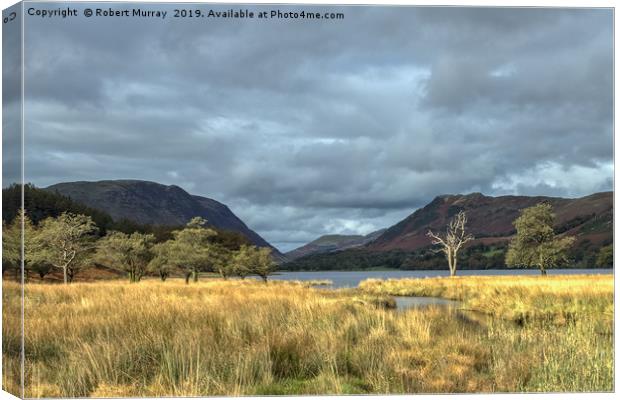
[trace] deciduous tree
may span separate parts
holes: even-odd
[[[277,265],[274,261],[271,254],[271,249],[266,247],[260,248],[253,247],[255,248],[251,253],[251,272],[261,277],[266,284],[268,276],[277,270]]]
[[[28,279],[29,272],[37,273],[42,280],[52,270],[53,266],[47,261],[38,256],[37,252],[41,251],[39,242],[37,238],[39,231],[37,227],[23,209],[19,209],[18,215],[11,224],[3,225],[3,267],[14,268],[18,276],[21,271],[21,246],[23,241],[24,249],[24,271],[25,279]]]
[[[232,263],[233,256],[233,252],[227,248],[219,244],[213,243],[209,246],[211,246],[211,255],[209,260],[209,264],[214,272],[218,272],[222,278],[226,279],[230,276],[234,274],[234,271]]]
[[[167,264],[185,270],[185,278],[187,284],[192,276],[195,283],[198,279],[198,272],[207,270],[212,267],[216,254],[216,249],[211,239],[218,233],[207,227],[207,221],[199,216],[191,219],[184,229],[172,232],[174,238],[166,242],[159,249],[158,256],[162,258],[159,262]]]
[[[513,223],[517,232],[511,241],[506,256],[506,265],[527,268],[538,267],[542,275],[546,275],[549,268],[556,267],[567,261],[567,251],[574,242],[574,236],[556,236],[553,228],[554,216],[552,206],[547,203],[540,203],[537,205],[523,210],[518,218]]]
[[[613,245],[612,244],[605,246],[601,247],[599,251],[596,259],[596,263],[598,267],[602,267],[604,268],[613,266]]]
[[[233,273],[243,279],[252,273],[252,246],[242,245],[238,251],[234,252],[231,260],[232,270]]]
[[[97,252],[96,257],[97,261],[111,268],[127,272],[128,276],[130,282],[139,282],[146,272],[149,264],[154,255],[153,250],[155,239],[154,235],[135,232],[131,234],[127,234],[115,231],[111,231],[97,243]]]
[[[148,268],[149,270],[158,274],[162,282],[166,281],[166,280],[176,268],[176,265],[170,261],[169,252],[169,242],[165,242],[163,243],[159,243],[153,246],[153,250],[154,256],[149,263]]]
[[[35,238],[38,244],[34,262],[41,262],[46,261],[63,271],[63,279],[66,284],[72,282],[77,271],[86,264],[94,248],[94,243],[97,227],[89,216],[74,214],[65,212],[56,218],[49,217],[41,222],[39,231]]]
[[[15,279],[19,279],[21,271],[21,222],[19,218],[15,218],[12,224],[8,224],[3,221],[2,232],[2,268],[3,272],[9,270],[15,270]]]

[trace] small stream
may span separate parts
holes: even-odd
[[[396,302],[396,311],[404,312],[409,309],[419,309],[431,306],[437,306],[442,308],[446,312],[463,323],[478,327],[488,326],[493,318],[492,316],[473,310],[467,310],[460,308],[463,304],[459,301],[433,297],[423,297],[393,296]]]
[[[399,296],[393,296],[396,302],[396,308],[400,310],[411,308],[417,308],[429,306],[444,306],[449,308],[453,308],[458,306],[461,302],[434,297]]]

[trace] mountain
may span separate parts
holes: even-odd
[[[465,195],[445,195],[437,197],[424,207],[419,209],[381,234],[374,240],[364,245],[326,252],[310,252],[281,266],[285,270],[358,270],[384,268],[407,270],[447,269],[444,253],[435,251],[426,235],[429,229],[443,233],[452,216],[463,210],[467,213],[467,230],[476,238],[459,252],[459,269],[489,269],[506,268],[504,260],[508,242],[515,233],[513,222],[519,215],[521,210],[544,201],[552,204],[556,217],[555,233],[575,235],[577,240],[570,250],[568,256],[571,261],[569,268],[609,267],[609,265],[599,265],[598,256],[602,247],[613,243],[613,192],[603,192],[575,199],[545,197],[509,196],[492,197],[476,193]]]
[[[426,234],[429,229],[442,233],[451,217],[463,209],[467,214],[467,230],[477,238],[471,245],[478,243],[486,244],[508,241],[515,232],[512,224],[522,209],[533,206],[543,201],[552,204],[556,217],[556,232],[561,233],[566,232],[577,237],[578,242],[589,241],[594,244],[611,243],[613,238],[613,192],[603,192],[575,199],[549,197],[509,196],[492,197],[477,193],[465,195],[445,195],[437,197],[427,205],[388,229],[374,241],[367,246],[368,250],[385,251],[398,249],[410,251],[429,246],[430,242]]]
[[[313,254],[325,253],[343,250],[362,246],[374,240],[382,234],[386,229],[382,229],[371,233],[367,235],[339,235],[335,234],[322,236],[315,240],[307,244],[285,254],[288,260],[294,260],[298,258]]]
[[[59,183],[45,188],[45,190],[56,192],[86,206],[106,212],[115,220],[126,219],[141,224],[178,226],[186,224],[192,217],[199,216],[205,218],[214,227],[241,233],[253,244],[262,247],[269,247],[273,249],[274,257],[280,261],[284,261],[284,256],[259,235],[253,231],[224,204],[212,199],[190,194],[181,188],[175,185],[168,186],[153,182],[134,180],[106,180],[94,182],[83,181]]]

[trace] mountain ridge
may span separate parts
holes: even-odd
[[[304,245],[284,254],[291,261],[298,258],[313,254],[332,252],[363,246],[374,240],[386,230],[382,229],[370,233],[366,235],[352,235],[330,234],[324,235]]]
[[[284,261],[286,257],[282,253],[251,229],[224,204],[216,200],[203,196],[193,195],[176,185],[164,185],[156,182],[130,179],[114,180],[62,182],[44,188],[44,190],[55,191],[89,207],[107,212],[114,220],[125,219],[141,224],[164,225],[185,225],[192,217],[199,216],[205,218],[213,227],[239,232],[254,244],[260,247],[268,247],[272,249],[275,258],[280,261]]]
[[[415,211],[407,217],[390,227],[374,241],[367,245],[368,249],[377,251],[394,250],[414,250],[431,245],[425,233],[430,229],[436,231],[443,231],[451,217],[461,210],[467,213],[468,221],[467,228],[475,237],[477,242],[489,243],[508,240],[514,233],[513,221],[519,216],[520,210],[533,206],[541,202],[547,202],[552,205],[556,216],[556,228],[561,229],[567,224],[574,224],[566,232],[583,236],[581,239],[591,236],[596,239],[595,235],[612,236],[613,212],[613,192],[600,192],[577,198],[566,198],[542,196],[488,196],[478,193],[436,196],[431,202]],[[607,229],[600,226],[593,232],[584,232],[578,228],[596,219],[609,223]]]
[[[460,269],[505,269],[505,254],[509,241],[515,233],[513,223],[523,209],[545,201],[552,205],[556,216],[555,232],[560,235],[565,234],[573,235],[577,238],[568,255],[570,261],[569,268],[591,268],[599,265],[597,258],[602,247],[613,244],[613,192],[600,192],[583,197],[571,199],[543,196],[488,196],[478,193],[436,196],[433,200],[390,227],[376,239],[363,246],[335,251],[309,254],[295,259],[283,265],[283,269],[295,271],[300,270],[320,271],[325,270],[359,270],[379,268],[387,268],[407,270],[447,269],[444,254],[435,250],[426,234],[430,230],[443,233],[451,217],[463,209],[469,218],[465,229],[476,237],[462,249],[459,256]]]

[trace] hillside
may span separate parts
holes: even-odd
[[[209,198],[192,195],[175,185],[168,186],[153,182],[134,180],[108,180],[104,181],[90,182],[84,181],[60,183],[45,188],[45,190],[59,193],[89,207],[104,211],[115,220],[125,219],[139,224],[177,226],[186,224],[192,217],[199,216],[207,219],[210,224],[217,228],[241,233],[254,245],[272,248],[275,258],[282,261],[284,256],[259,235],[253,231],[224,204]]]
[[[476,237],[459,254],[460,269],[486,269],[505,268],[504,260],[507,243],[515,232],[512,223],[519,216],[520,210],[544,201],[552,204],[556,217],[556,233],[566,233],[576,236],[577,240],[569,252],[570,268],[608,267],[608,265],[597,265],[597,256],[601,247],[613,243],[613,192],[603,192],[575,199],[545,197],[509,196],[492,197],[476,193],[465,195],[448,195],[438,196],[426,206],[417,210],[408,217],[389,228],[375,240],[366,245],[340,250],[310,253],[285,264],[281,267],[290,270],[348,270],[378,268],[416,269],[423,270],[447,268],[443,253],[433,251],[430,241],[426,235],[428,229],[443,233],[450,218],[461,210],[466,211],[468,218],[467,229]]]
[[[429,246],[430,242],[426,234],[428,230],[443,231],[451,217],[462,210],[467,211],[467,229],[477,238],[471,245],[482,243],[486,245],[499,242],[506,242],[514,233],[513,221],[519,216],[520,210],[544,201],[552,204],[556,217],[556,231],[575,235],[580,242],[587,240],[596,244],[611,242],[613,233],[613,192],[603,192],[576,199],[555,198],[551,197],[505,196],[493,197],[475,193],[467,195],[445,195],[436,197],[433,201],[390,228],[368,246],[368,250],[383,251],[398,249],[411,251]]]
[[[100,210],[94,209],[77,202],[66,196],[56,193],[37,188],[31,184],[26,184],[23,187],[24,206],[29,219],[36,224],[48,217],[56,217],[64,212],[68,212],[90,216],[97,225],[105,233],[108,228],[118,229],[110,215]],[[18,214],[21,207],[22,195],[22,186],[14,184],[2,190],[2,203],[3,221],[10,224]]]
[[[364,245],[374,240],[384,232],[385,229],[373,232],[367,235],[339,235],[335,234],[322,236],[315,240],[305,245],[291,251],[285,254],[288,260],[294,260],[308,255],[332,252],[353,248]]]

